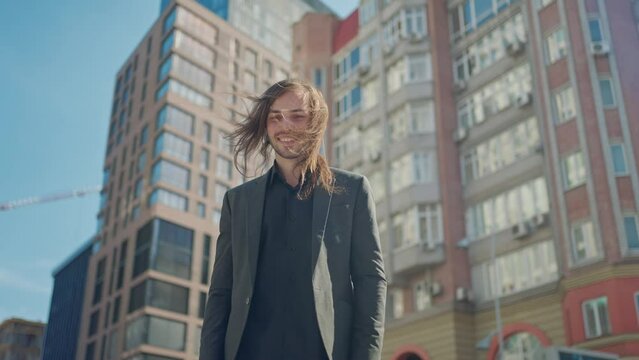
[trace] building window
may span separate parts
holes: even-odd
[[[352,114],[360,110],[361,104],[361,90],[360,86],[355,86],[344,94],[343,96],[339,97],[337,102],[335,104],[335,120],[339,122],[345,120]]]
[[[206,303],[207,298],[207,294],[204,292],[200,292],[199,303],[198,310],[198,314],[199,318],[203,319],[204,318]]]
[[[209,160],[210,154],[208,150],[204,148],[201,149],[200,158],[200,170],[208,170],[209,168]]]
[[[554,95],[554,112],[555,123],[559,124],[567,121],[571,119],[576,116],[576,109],[572,87],[567,87],[563,89],[558,91]]]
[[[586,182],[586,173],[583,155],[581,151],[579,151],[565,157],[562,161],[562,165],[564,182],[564,189],[569,190],[573,188],[581,185]]]
[[[106,258],[102,258],[97,265],[95,281],[92,304],[94,305],[101,301],[103,289],[105,274]]]
[[[361,3],[359,7],[359,26],[361,27],[371,21],[375,16],[377,12],[376,6],[377,2],[376,0],[366,0]]]
[[[634,251],[639,250],[639,227],[638,225],[639,221],[637,215],[625,215],[624,218],[624,227],[627,244],[629,249]]]
[[[168,91],[187,100],[194,104],[208,109],[212,109],[212,101],[209,97],[187,85],[182,82],[178,81],[174,79],[169,79],[157,90],[155,99],[158,101],[164,97]]]
[[[215,192],[215,200],[218,204],[222,204],[224,196],[229,189],[229,187],[225,185],[220,183],[216,183]]]
[[[537,354],[543,349],[543,346],[534,334],[526,332],[518,332],[505,339],[503,346],[503,353],[504,351],[503,359],[533,360],[537,358]]]
[[[432,153],[421,151],[419,152],[409,153],[399,158],[392,161],[391,170],[395,178],[391,183],[391,191],[394,193],[416,184],[423,184],[433,182],[435,178],[435,157]]]
[[[404,211],[393,215],[392,220],[395,244],[394,242],[394,249],[400,249],[410,247],[419,244],[425,244],[430,246],[434,246],[442,243],[441,212],[438,204],[421,204]]]
[[[431,297],[428,284],[424,281],[418,281],[413,287],[414,298],[415,310],[420,311],[424,310],[430,307],[431,303]]]
[[[160,160],[154,164],[151,174],[151,184],[153,185],[159,182],[163,182],[182,190],[188,190],[190,186],[190,171],[183,167],[165,160]]]
[[[144,171],[146,164],[146,152],[144,151],[138,156],[137,168],[136,170],[138,174]]]
[[[610,146],[612,158],[614,173],[616,176],[620,176],[627,175],[628,173],[626,158],[625,153],[625,149],[623,143],[617,143],[615,144],[611,144]]]
[[[616,104],[614,93],[614,90],[612,84],[612,80],[609,78],[599,78],[599,85],[601,96],[602,102],[604,107],[614,107]]]
[[[542,177],[532,180],[477,203],[467,208],[466,217],[467,233],[470,239],[475,240],[491,234],[530,220],[535,216],[545,214],[549,211],[549,203],[546,183],[544,177]]]
[[[232,161],[220,156],[219,156],[217,157],[216,166],[216,175],[223,179],[231,181],[232,177]]]
[[[140,147],[141,147],[147,143],[149,134],[148,125],[145,125],[142,130],[140,136]]]
[[[404,314],[404,293],[403,289],[393,289],[391,293],[392,301],[393,307],[392,305],[393,317],[394,319],[398,319],[402,317]]]
[[[219,225],[221,216],[221,211],[217,209],[213,209],[212,214],[212,220],[214,224]]]
[[[140,274],[149,269],[156,270],[174,276],[185,279],[190,279],[191,269],[191,262],[193,231],[192,230],[169,222],[161,219],[153,219],[141,228],[137,234],[133,273],[133,278],[135,278]]]
[[[124,279],[124,276],[127,258],[128,245],[128,241],[127,240],[123,241],[123,242],[121,246],[117,277],[116,286],[116,290],[118,290],[122,287]]]
[[[585,301],[582,305],[582,309],[584,324],[586,338],[590,339],[596,337],[606,335],[611,333],[611,330],[608,313],[607,297],[602,297]]]
[[[192,143],[168,132],[163,131],[156,138],[154,149],[154,157],[156,157],[163,153],[176,159],[185,162],[191,162],[192,156]]]
[[[129,307],[128,312],[131,313],[145,306],[155,307],[161,309],[183,314],[188,314],[188,299],[189,289],[185,287],[180,286],[166,282],[153,279],[148,279],[133,287],[130,294]]]
[[[554,2],[556,0],[537,0],[538,8],[540,9],[545,7],[550,4]]]
[[[99,322],[99,310],[96,310],[91,314],[90,319],[88,332],[88,336],[90,337],[96,334],[98,328]]]
[[[592,221],[585,221],[572,226],[572,249],[574,263],[577,263],[597,257],[599,252],[594,231]]]
[[[200,282],[204,285],[208,285],[209,281],[210,263],[211,241],[211,236],[207,234],[204,234],[203,241],[202,263],[201,276]]]
[[[198,188],[198,195],[204,197],[207,195],[207,184],[208,180],[206,176],[202,175],[199,175]]]
[[[591,42],[595,43],[603,41],[603,37],[600,19],[598,18],[590,18],[588,21],[589,30]]]
[[[194,123],[194,116],[174,106],[170,105],[166,105],[160,111],[157,116],[156,123],[156,129],[160,129],[165,123],[181,133],[187,135],[193,135]]]
[[[230,154],[232,151],[232,146],[231,141],[228,134],[221,130],[218,130],[218,150],[225,152]]]
[[[473,290],[478,301],[486,301],[491,300],[498,296],[505,296],[517,293],[558,280],[559,275],[553,240],[545,240],[497,257],[494,261],[486,261],[477,265],[473,266],[471,273],[472,277]],[[499,281],[498,283],[495,263],[499,272]]]
[[[461,165],[462,171],[462,176],[464,183],[475,180],[496,172],[535,152],[541,142],[536,118],[531,117],[475,146],[462,155]]]
[[[125,349],[128,350],[143,344],[146,344],[163,348],[180,351],[184,350],[185,343],[186,327],[185,323],[148,315],[144,315],[128,323],[126,328]]]
[[[324,90],[326,85],[326,74],[325,69],[321,68],[315,68],[313,72],[313,80],[315,87],[316,87],[321,90]]]
[[[201,218],[205,218],[206,216],[206,205],[203,203],[198,203],[197,206],[198,216]]]
[[[150,194],[148,202],[148,206],[152,206],[159,203],[160,204],[180,211],[187,212],[188,210],[188,198],[179,194],[168,190],[162,189],[156,189]]]
[[[547,64],[552,64],[557,61],[561,59],[567,55],[567,46],[564,29],[561,28],[556,30],[546,37]]]

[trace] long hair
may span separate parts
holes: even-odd
[[[269,87],[260,97],[248,97],[254,104],[243,122],[237,125],[236,129],[229,135],[233,145],[235,166],[241,174],[247,177],[248,165],[251,160],[261,161],[262,171],[270,163],[272,151],[268,138],[266,122],[272,106],[275,100],[287,92],[293,92],[302,97],[309,115],[307,128],[302,132],[292,132],[290,136],[300,141],[301,145],[299,160],[295,169],[299,171],[302,177],[301,182],[304,186],[299,193],[299,198],[307,198],[312,192],[316,186],[320,186],[330,193],[336,190],[333,173],[330,169],[326,158],[320,154],[323,138],[328,122],[328,107],[320,91],[306,82],[299,80],[282,80]],[[309,175],[309,179],[304,178]]]

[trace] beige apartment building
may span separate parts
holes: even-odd
[[[107,146],[104,163],[104,180],[93,252],[89,265],[76,359],[120,359],[143,360],[197,359],[202,318],[213,262],[222,200],[225,192],[244,181],[232,164],[233,159],[229,142],[224,138],[246,111],[245,95],[256,95],[272,84],[290,76],[290,65],[283,58],[194,1],[177,0],[167,6],[116,75]]]

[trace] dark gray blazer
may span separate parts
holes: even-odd
[[[380,359],[384,328],[386,284],[373,198],[368,180],[362,176],[333,168],[337,186],[342,188],[341,192],[331,195],[321,187],[315,188],[313,196],[312,242],[313,284],[316,314],[322,339],[330,360]],[[213,273],[203,322],[200,353],[200,360],[231,360],[235,358],[248,316],[256,274],[263,207],[267,182],[267,174],[228,191],[224,197]]]

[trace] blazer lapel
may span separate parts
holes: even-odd
[[[246,202],[245,211],[246,209],[245,222],[247,237],[247,251],[251,285],[254,285],[256,273],[260,243],[264,203],[267,181],[269,172],[261,176],[254,182]]]

